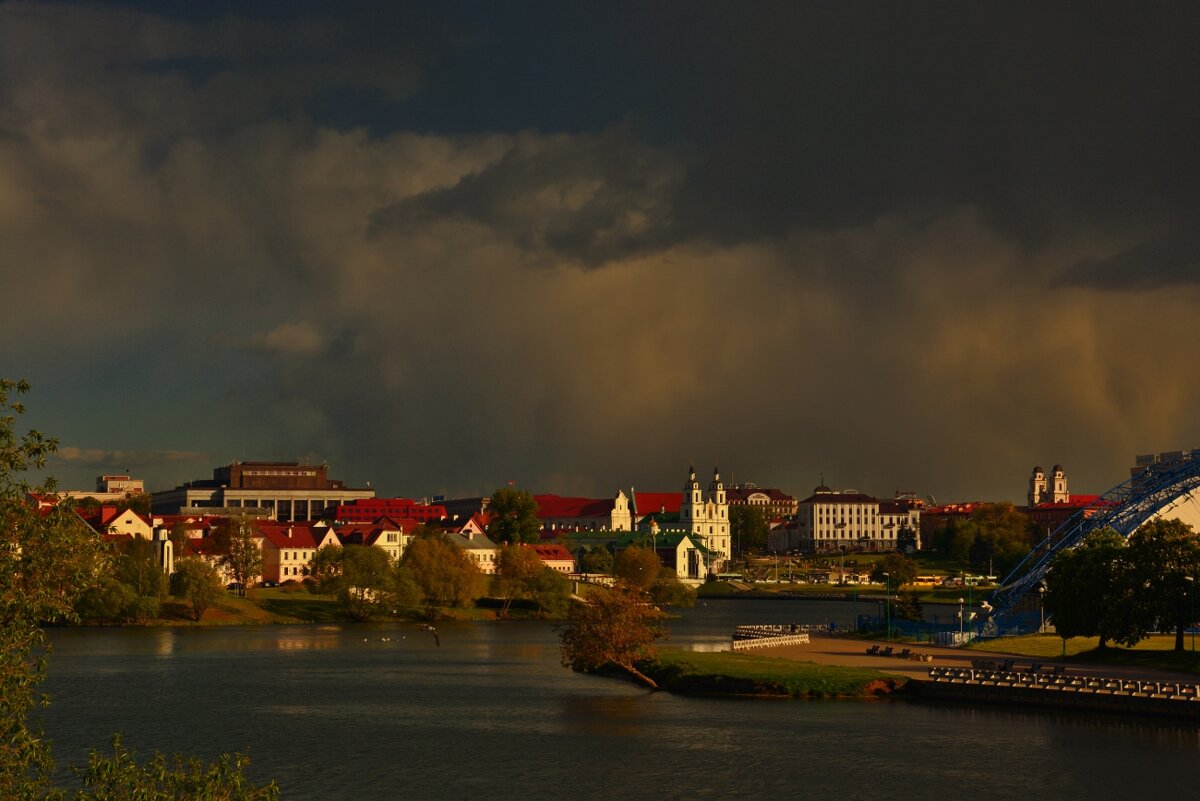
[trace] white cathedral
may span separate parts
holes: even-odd
[[[722,562],[732,557],[729,513],[729,507],[724,486],[720,478],[719,469],[715,468],[707,493],[702,492],[693,465],[689,470],[689,478],[684,488],[680,512],[680,526],[702,541],[712,555],[713,562]],[[711,564],[710,569],[715,570],[719,568],[719,564]]]

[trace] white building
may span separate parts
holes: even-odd
[[[719,571],[722,562],[731,558],[731,540],[728,503],[724,486],[720,478],[719,470],[715,468],[707,493],[702,492],[694,468],[690,466],[688,480],[685,484],[680,509],[680,528],[704,544],[716,563],[709,566],[712,571]]]
[[[898,500],[882,501],[853,489],[837,491],[821,484],[812,495],[799,503],[795,527],[783,530],[769,545],[773,550],[801,550],[807,552],[834,551],[884,551],[897,549],[897,535],[906,527],[915,533],[919,531],[919,506]]]

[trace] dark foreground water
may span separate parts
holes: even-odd
[[[1200,737],[1196,730],[1150,723],[1074,718],[1031,712],[932,707],[898,702],[820,702],[695,699],[648,692],[620,681],[574,674],[559,665],[556,633],[549,623],[440,624],[441,648],[413,624],[360,627],[255,627],[188,629],[100,629],[55,631],[48,689],[54,700],[43,721],[62,764],[78,764],[119,730],[138,751],[188,752],[211,757],[225,749],[249,753],[253,778],[279,780],[285,799],[747,799],[895,799],[918,798],[1040,799],[1199,798]],[[718,648],[736,622],[827,622],[851,615],[840,603],[709,601],[672,625],[676,644]]]

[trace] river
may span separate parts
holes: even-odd
[[[1192,769],[1200,752],[1197,730],[1150,722],[1070,717],[1040,712],[924,706],[905,702],[774,701],[688,698],[650,692],[618,680],[576,674],[560,667],[554,625],[532,622],[439,624],[440,646],[413,624],[56,630],[47,687],[53,701],[42,721],[61,764],[83,764],[89,748],[105,746],[116,730],[140,753],[181,751],[211,757],[223,750],[242,750],[252,758],[249,774],[257,781],[275,778],[287,799],[631,799],[895,798],[972,795],[984,799],[1101,799],[1152,792],[1158,799],[1197,798]],[[710,600],[671,624],[674,645],[718,648],[736,623],[850,621],[846,603]]]

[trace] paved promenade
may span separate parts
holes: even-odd
[[[972,660],[992,660],[998,662],[1013,659],[1019,668],[1027,668],[1032,660],[1043,663],[1043,671],[1054,665],[1064,665],[1070,674],[1081,676],[1099,676],[1132,680],[1197,682],[1200,678],[1193,674],[1134,667],[1076,662],[1070,657],[1064,659],[1023,657],[979,650],[899,643],[890,643],[898,652],[906,647],[916,652],[933,656],[932,663],[889,657],[867,655],[864,651],[877,641],[813,633],[808,644],[756,648],[748,652],[759,655],[837,665],[871,668],[919,679],[927,678],[930,666],[970,668]],[[882,648],[888,644],[878,640]]]

